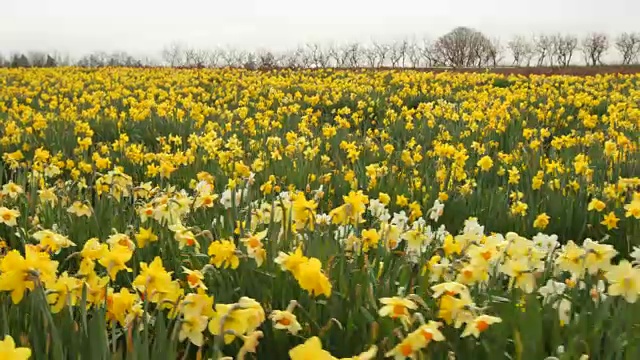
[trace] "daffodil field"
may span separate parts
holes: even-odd
[[[55,69],[0,69],[0,148],[2,152],[0,211],[0,359],[454,359],[639,359],[640,350],[640,75],[554,76],[377,70],[283,70],[59,68]]]

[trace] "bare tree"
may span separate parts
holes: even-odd
[[[349,46],[338,46],[334,44],[330,46],[327,52],[329,59],[332,59],[336,67],[340,68],[346,66],[349,56]]]
[[[106,56],[104,62],[104,66],[118,67],[122,66],[127,67],[137,67],[142,66],[142,62],[131,55],[123,51],[116,51]]]
[[[322,48],[324,47],[319,47],[316,54],[316,59],[320,66],[325,68],[329,66],[331,62],[331,58],[327,50],[328,49]]]
[[[513,59],[513,65],[518,66],[530,66],[530,63],[534,54],[534,47],[532,43],[528,41],[525,37],[521,36],[515,36],[512,40],[508,42],[507,47],[511,54]]]
[[[396,42],[393,42],[389,47],[389,59],[393,68],[395,68],[399,66],[403,56],[403,51],[400,43]]]
[[[287,67],[288,55],[290,54],[286,51],[282,51],[278,52],[273,52],[274,58],[275,66],[280,68]]]
[[[365,60],[366,66],[370,68],[375,68],[378,62],[378,54],[376,50],[373,46],[371,46],[363,49],[363,56]]]
[[[194,48],[186,48],[184,51],[184,66],[189,67],[196,67],[197,65],[197,58],[199,57],[197,53],[198,51]]]
[[[585,36],[582,40],[581,45],[581,50],[583,54],[584,58],[586,64],[592,66],[601,65],[602,63],[601,59],[603,55],[607,50],[609,46],[609,40],[607,35],[603,33],[595,33],[595,32]]]
[[[83,67],[87,67],[92,66],[90,63],[88,54],[78,59],[75,65],[78,66]]]
[[[434,44],[432,40],[426,37],[422,40],[422,46],[419,48],[426,67],[431,67],[439,65],[444,65],[439,63],[437,57],[435,56],[436,52],[434,49]]]
[[[410,44],[409,42],[406,38],[401,41],[400,41],[398,45],[398,49],[400,53],[400,63],[403,68],[406,67],[406,61],[408,57],[408,51],[409,53]]]
[[[492,42],[483,34],[475,30],[464,27],[459,27],[446,34],[437,39],[433,47],[434,55],[437,59],[438,63],[456,68],[463,67],[478,67],[490,65],[497,62],[498,58],[498,50]]]
[[[389,58],[392,67],[405,67],[409,54],[410,42],[406,39],[402,39],[404,40],[394,42],[387,47],[388,51]]]
[[[603,64],[603,58],[612,44],[621,55],[623,64],[627,65],[638,61],[640,54],[640,33],[622,33],[613,40],[603,33],[594,32],[579,38],[570,34],[540,35],[528,39],[522,36],[515,36],[503,46],[498,39],[491,39],[480,32],[470,28],[458,27],[434,41],[426,38],[419,42],[408,38],[388,43],[371,42],[365,45],[354,42],[348,44],[324,46],[317,43],[308,44],[285,52],[273,52],[266,49],[250,52],[231,48],[207,50],[186,47],[177,41],[165,46],[161,53],[163,64],[170,66],[209,67],[225,66],[268,69],[280,67],[302,68],[351,67],[366,66],[371,68],[384,66],[401,67],[439,66],[460,67],[476,67],[497,66],[502,62],[507,51],[511,55],[514,66],[530,66],[535,56],[538,66],[570,66],[576,50],[580,51],[587,65],[594,66]],[[84,55],[77,61],[76,65],[91,67],[114,66],[147,66],[159,63],[148,58],[142,60],[123,52],[104,53],[99,51]],[[0,66],[64,66],[73,64],[69,56],[54,52],[50,54],[39,51],[31,51],[25,54],[16,54],[6,61],[0,54]]]
[[[180,66],[184,65],[184,54],[183,45],[177,42],[173,42],[164,48],[162,52],[162,58],[169,66],[173,67]]]
[[[359,51],[360,51],[358,43],[347,43],[342,46],[339,50],[342,58],[342,67],[350,67],[357,66],[359,58]]]
[[[307,48],[311,57],[314,67],[318,68],[322,68],[327,67],[329,63],[331,58],[328,52],[324,51],[320,45],[316,43],[314,44],[307,44]]]
[[[99,51],[90,55],[93,64],[98,67],[102,67],[107,66],[107,65],[109,61],[109,54],[103,51]]]
[[[300,67],[301,66],[296,51],[292,51],[290,50],[284,52],[279,56],[278,61],[279,65],[286,68],[290,68],[295,69]]]
[[[103,51],[99,51],[89,54],[85,55],[78,60],[77,65],[83,67],[104,67],[109,65],[110,55]]]
[[[236,49],[236,48],[229,47],[224,51],[223,51],[221,56],[226,66],[231,67],[243,67],[247,59],[248,53],[245,51]]]
[[[199,68],[204,67],[207,61],[207,57],[208,55],[206,51],[199,49],[191,48],[187,48],[184,52],[184,65],[188,67],[195,67]]]
[[[327,50],[327,53],[334,66],[338,68],[342,67],[341,64],[339,47],[335,44],[330,44]]]
[[[205,62],[206,66],[211,67],[217,67],[219,66],[222,59],[222,55],[223,51],[219,48],[215,48],[213,49],[205,52]]]
[[[551,37],[547,35],[543,34],[534,38],[534,52],[538,59],[537,62],[537,66],[541,66],[545,64],[545,60],[549,59],[549,64],[553,67],[553,54],[552,56],[553,48],[553,43]]]
[[[272,69],[277,67],[278,65],[277,64],[276,57],[272,52],[262,49],[264,50],[260,50],[257,54],[257,64],[258,68],[263,69]]]
[[[390,52],[390,47],[389,45],[376,42],[374,42],[373,45],[377,54],[378,62],[377,67],[381,67],[383,66],[385,61],[388,57]]]
[[[236,50],[232,48],[229,48],[222,50],[221,55],[222,61],[223,59],[224,66],[232,66],[234,63],[236,56],[235,54]]]
[[[360,66],[361,61],[364,57],[360,43],[354,42],[345,45],[342,49],[343,64],[342,65],[346,67],[352,67],[352,68]]]
[[[558,66],[563,66],[565,67],[570,65],[573,55],[578,44],[578,40],[576,36],[568,34],[566,35],[556,34],[551,37],[553,54],[557,62]]]
[[[108,66],[113,67],[139,67],[143,65],[142,61],[123,51],[116,51],[109,54],[103,51],[99,51],[85,55],[78,60],[76,64],[77,66],[86,67],[104,67]],[[54,55],[49,61],[58,65],[65,65],[66,62],[71,60],[60,55]],[[57,59],[62,59],[60,64]]]
[[[16,67],[21,68],[26,67],[30,67],[30,64],[28,59],[26,55],[22,54],[14,54],[11,56],[11,60],[9,66],[12,67]]]
[[[242,67],[246,69],[253,70],[257,69],[258,65],[258,58],[256,54],[254,52],[248,51],[249,52],[245,52],[243,58]]]
[[[146,56],[140,60],[140,62],[141,66],[146,67],[156,67],[161,65],[161,61],[160,61],[156,58],[148,56]]]
[[[311,67],[313,63],[313,59],[311,55],[308,51],[306,51],[304,47],[300,46],[293,53],[294,58],[296,59],[297,67],[307,68]]]
[[[468,59],[471,61],[470,66],[475,67],[494,66],[494,68],[497,64],[499,56],[499,49],[495,48],[491,41],[482,41],[477,44],[473,49],[472,54],[472,59]]]
[[[46,64],[48,55],[44,52],[38,51],[29,51],[27,55],[29,62],[32,67],[44,67]]]
[[[58,66],[54,58],[47,54],[47,56],[46,61],[44,66],[47,67],[56,67]]]
[[[420,46],[414,41],[412,41],[409,45],[407,52],[408,54],[408,58],[411,65],[411,67],[416,68],[420,67],[420,65],[422,57],[422,52]]]
[[[616,38],[615,43],[616,48],[620,53],[622,57],[622,65],[628,65],[636,62],[638,58],[640,51],[640,33],[628,33],[626,32],[621,34]]]
[[[499,38],[495,38],[487,42],[483,42],[481,47],[478,49],[482,49],[481,53],[477,55],[482,59],[483,55],[486,60],[483,62],[487,65],[495,67],[503,60],[504,54],[504,49]],[[478,66],[482,66],[482,62],[480,62]]]
[[[243,67],[248,68],[246,67],[250,66],[255,63],[255,56],[256,55],[251,52],[244,50],[238,50],[236,53],[235,62],[235,66],[238,67]]]
[[[51,56],[55,61],[57,66],[70,66],[72,65],[72,61],[69,54],[67,53],[63,53],[56,51],[54,51],[51,55]]]

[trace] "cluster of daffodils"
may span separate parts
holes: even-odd
[[[618,253],[611,245],[587,239],[580,246],[572,241],[560,246],[557,236],[540,233],[530,239],[512,232],[505,235],[494,233],[487,234],[476,218],[467,219],[459,235],[452,234],[443,226],[432,229],[444,212],[444,203],[437,199],[427,212],[427,221],[417,209],[390,215],[388,194],[383,193],[371,200],[361,191],[353,191],[343,198],[344,203],[329,211],[326,223],[316,222],[316,198],[307,199],[303,192],[282,192],[274,202],[251,202],[246,209],[252,223],[246,231],[238,228],[243,235],[237,243],[233,238],[215,240],[209,231],[195,232],[182,224],[189,213],[201,210],[203,203],[194,199],[204,196],[218,198],[209,182],[200,179],[192,195],[185,191],[164,190],[144,184],[134,188],[131,184],[121,187],[121,198],[136,197],[140,224],[154,223],[131,234],[114,232],[102,242],[97,238],[88,239],[75,255],[80,260],[76,274],[60,271],[58,262],[52,258],[63,250],[78,246],[67,237],[51,229],[39,230],[30,235],[34,243],[26,245],[24,255],[18,250],[10,250],[0,259],[0,291],[10,292],[13,304],[19,304],[27,292],[43,291],[52,313],[58,313],[68,306],[77,306],[85,291],[88,308],[106,307],[108,324],[129,328],[150,315],[143,310],[145,302],[168,312],[170,318],[180,318],[179,339],[200,347],[205,344],[205,331],[229,344],[238,338],[242,340],[241,354],[256,351],[257,342],[264,334],[259,329],[267,318],[262,305],[254,299],[242,296],[235,304],[216,303],[205,282],[210,271],[233,271],[250,258],[260,268],[270,255],[280,269],[291,274],[301,288],[313,296],[332,297],[332,285],[320,259],[303,255],[306,238],[299,233],[334,227],[334,238],[350,257],[383,250],[390,253],[401,249],[408,263],[422,264],[421,274],[430,284],[431,298],[437,310],[436,320],[425,321],[419,307],[430,308],[419,294],[380,298],[379,316],[399,321],[407,333],[386,355],[401,359],[424,351],[430,342],[446,340],[440,330],[445,325],[461,330],[460,337],[473,336],[477,338],[492,325],[500,323],[502,318],[484,313],[487,304],[476,304],[470,287],[480,291],[496,284],[504,284],[503,292],[518,288],[523,294],[539,293],[542,304],[552,304],[563,326],[572,322],[572,301],[563,294],[570,287],[586,292],[598,304],[608,297],[621,297],[630,303],[635,303],[640,293],[640,249],[636,248],[633,261],[611,262]],[[130,263],[136,249],[161,240],[151,229],[164,227],[173,235],[163,240],[174,242],[181,252],[199,254],[201,242],[210,240],[207,250],[210,262],[201,269],[182,268],[180,277],[166,270],[161,258],[156,256],[151,263],[139,262],[130,287],[115,288],[111,285],[121,273],[133,272]],[[265,245],[269,229],[257,231],[259,227],[270,224],[280,225],[280,240],[286,230],[295,235],[296,250],[269,254]],[[293,311],[300,306],[294,299],[286,310],[273,310],[269,316],[275,329],[298,335],[303,328]],[[313,338],[291,350],[292,359],[309,353],[330,356],[321,346],[318,338]],[[6,193],[22,194],[21,187],[11,184]],[[373,347],[358,358],[372,358],[378,349]],[[246,203],[240,197],[238,207]],[[540,280],[547,277],[545,285]]]
[[[291,272],[299,284],[301,288],[307,291],[314,296],[323,295],[327,297],[331,297],[332,286],[328,278],[324,273],[322,269],[322,264],[320,260],[314,257],[309,258],[303,255],[301,248],[297,248],[295,252],[289,253],[280,252],[274,261],[279,264],[284,271]]]
[[[257,72],[234,69],[179,71],[164,69],[90,69],[0,69],[0,145],[3,168],[0,180],[0,327],[0,358],[29,357],[28,347],[41,358],[51,342],[69,346],[51,330],[43,338],[31,330],[64,325],[70,313],[75,323],[64,332],[107,333],[110,353],[133,348],[140,334],[172,326],[167,338],[186,356],[270,357],[259,350],[294,359],[334,359],[332,354],[358,354],[355,359],[418,357],[444,349],[467,356],[501,336],[518,345],[520,325],[514,313],[539,306],[546,322],[567,330],[597,311],[609,322],[632,322],[640,288],[640,180],[638,173],[639,79],[637,75],[586,77],[539,76],[519,77],[490,74],[438,74],[409,71],[297,71]],[[580,340],[614,349],[624,348],[635,339],[619,332],[620,344],[592,336]],[[86,331],[83,316],[104,319],[99,331]],[[24,309],[39,306],[54,320],[25,316]],[[574,355],[586,352],[561,336],[556,340]],[[621,320],[613,309],[629,310]]]

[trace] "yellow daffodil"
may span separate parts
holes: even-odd
[[[8,360],[26,360],[30,358],[32,353],[30,348],[24,347],[17,347],[13,339],[10,335],[5,335],[3,340],[0,341],[0,358]]]
[[[0,207],[0,223],[2,223],[8,226],[12,227],[17,225],[17,219],[20,215],[20,211],[13,209],[9,209],[5,207]]]
[[[318,337],[314,336],[305,341],[304,343],[293,348],[289,352],[289,356],[291,360],[305,360],[309,359],[324,360],[332,360],[336,359],[327,351],[323,350],[321,342]]]
[[[468,323],[460,337],[464,337],[472,335],[476,338],[478,338],[482,332],[486,331],[491,325],[502,322],[502,318],[486,315],[480,315],[472,321]]]
[[[92,214],[92,210],[90,206],[84,203],[79,201],[75,201],[67,210],[68,213],[73,214],[79,217],[85,216],[86,217],[90,217]]]
[[[208,254],[210,257],[210,263],[219,268],[221,267],[235,269],[239,266],[239,259],[236,253],[236,248],[232,240],[219,240],[211,243],[208,249]]]
[[[634,303],[637,301],[640,290],[640,269],[634,267],[626,260],[622,260],[618,265],[614,266],[605,274],[605,278],[609,281],[608,295],[613,296],[622,296],[628,303]]]

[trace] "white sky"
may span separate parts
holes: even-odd
[[[76,56],[96,50],[112,51],[123,50],[138,56],[158,55],[163,46],[175,41],[199,48],[212,48],[216,46],[231,46],[248,49],[267,48],[278,49],[287,48],[310,42],[324,43],[353,41],[390,40],[411,36],[434,38],[459,25],[473,27],[506,42],[512,35],[562,31],[583,34],[592,31],[601,31],[613,34],[624,31],[640,31],[640,0],[610,0],[606,1],[586,0],[452,0],[323,0],[319,1],[287,0],[179,0],[0,0],[0,53],[22,52],[31,50],[58,51]]]

